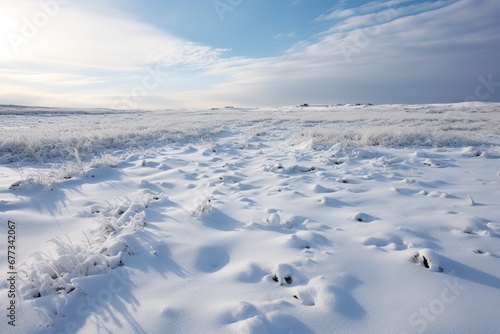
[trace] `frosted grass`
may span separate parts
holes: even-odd
[[[124,111],[97,109],[87,109],[81,110],[7,106],[0,106],[1,125],[0,163],[63,161],[74,158],[75,149],[83,159],[88,160],[103,153],[164,146],[168,143],[203,140],[224,131],[247,132],[251,134],[265,133],[267,129],[281,128],[287,130],[287,140],[293,145],[309,140],[316,144],[332,144],[340,142],[360,146],[411,147],[462,147],[488,145],[491,137],[500,134],[500,104],[463,103],[444,105],[397,105],[359,106],[349,105],[303,108],[299,107],[223,109],[217,110],[188,110]]]

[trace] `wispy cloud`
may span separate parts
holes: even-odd
[[[205,91],[203,96],[207,98],[213,93],[236,100],[241,99],[238,95],[245,91],[248,101],[257,100],[262,104],[271,104],[288,99],[292,103],[301,103],[306,98],[327,102],[358,101],[368,102],[463,101],[474,85],[478,73],[500,73],[494,56],[500,53],[500,27],[496,18],[500,13],[500,3],[493,0],[482,1],[481,5],[472,0],[428,2],[415,5],[407,1],[375,2],[348,12],[335,12],[342,18],[339,29],[337,21],[312,40],[305,40],[296,44],[282,57],[221,62],[212,68],[212,73],[228,75],[232,81],[220,84],[215,91]],[[392,9],[391,18],[375,31],[363,31],[374,18],[388,10],[387,5],[402,5]],[[349,64],[341,47],[343,43],[354,44],[360,33],[364,33],[367,39],[358,43],[354,61]],[[379,9],[379,12],[367,13],[368,9]]]
[[[295,32],[290,32],[288,33],[280,33],[274,36],[274,39],[288,39],[297,37]]]
[[[315,20],[319,22],[328,21],[334,21],[332,27],[324,33],[339,32],[345,32],[354,30],[388,23],[404,17],[408,17],[439,9],[451,5],[461,0],[445,0],[412,4],[412,0],[394,0],[392,1],[377,1],[371,2],[359,7],[353,8],[342,8],[334,9],[328,14],[320,16]]]
[[[175,40],[165,44],[164,45],[151,59],[151,63],[168,68],[199,69],[204,69],[218,62],[226,52],[230,51],[229,49],[217,48],[211,48],[211,47],[192,42],[179,40]]]

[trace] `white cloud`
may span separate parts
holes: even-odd
[[[167,64],[175,65],[181,63],[187,65],[196,65],[202,63],[204,56],[211,62],[225,50],[211,48],[180,39],[145,23],[135,20],[120,13],[100,13],[94,7],[92,12],[88,7],[71,3],[65,7],[61,8],[57,16],[53,17],[45,26],[40,28],[38,33],[24,43],[19,45],[19,52],[16,53],[14,49],[10,47],[10,55],[3,53],[2,60],[14,59],[34,63],[52,63],[58,66],[64,65],[113,69],[131,68],[143,65],[148,58],[162,56]],[[18,19],[18,29],[10,31],[22,36],[22,21]],[[19,15],[19,17],[30,17],[30,15]]]
[[[114,84],[117,77],[128,80],[129,84],[122,82],[116,86],[115,96],[128,91],[140,82],[150,66],[161,66],[165,72],[169,67],[196,69],[204,68],[217,61],[226,50],[218,49],[184,40],[125,14],[95,3],[73,1],[48,11],[42,7],[38,1],[8,2],[0,3],[1,22],[0,29],[0,67],[11,71],[0,71],[1,88],[12,91],[12,87],[32,92],[33,99],[25,102],[26,104],[38,101],[43,94],[53,97],[50,86],[65,87],[107,83]],[[30,96],[26,91],[17,95]],[[75,91],[71,98],[78,95]]]

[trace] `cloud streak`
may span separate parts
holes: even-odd
[[[387,22],[378,23],[377,29],[367,29],[378,15],[386,15],[387,8],[377,1],[360,9],[345,12],[331,11],[344,18],[318,35],[314,41],[308,40],[295,45],[286,55],[273,58],[231,61],[215,65],[212,71],[230,76],[232,80],[219,86],[219,92],[228,92],[235,100],[238,92],[244,91],[250,96],[259,96],[261,104],[274,104],[284,101],[299,103],[312,99],[321,102],[417,102],[436,102],[463,101],[475,86],[477,76],[484,73],[491,73],[500,80],[500,75],[495,56],[499,54],[500,32],[496,17],[500,14],[500,5],[494,1],[482,1],[481,5],[471,0],[456,1],[440,1],[432,3],[410,4],[394,9]],[[378,8],[380,12],[366,15],[368,9]],[[341,47],[348,48],[352,61],[346,60],[346,50]],[[500,97],[497,91],[496,98]]]

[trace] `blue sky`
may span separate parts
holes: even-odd
[[[25,0],[0,2],[0,104],[44,105],[65,107],[144,108],[210,107],[227,105],[244,106],[277,106],[304,103],[422,103],[477,101],[500,102],[500,0],[397,0],[381,1],[359,0],[351,1],[307,0],[194,0],[188,1],[86,0]]]

